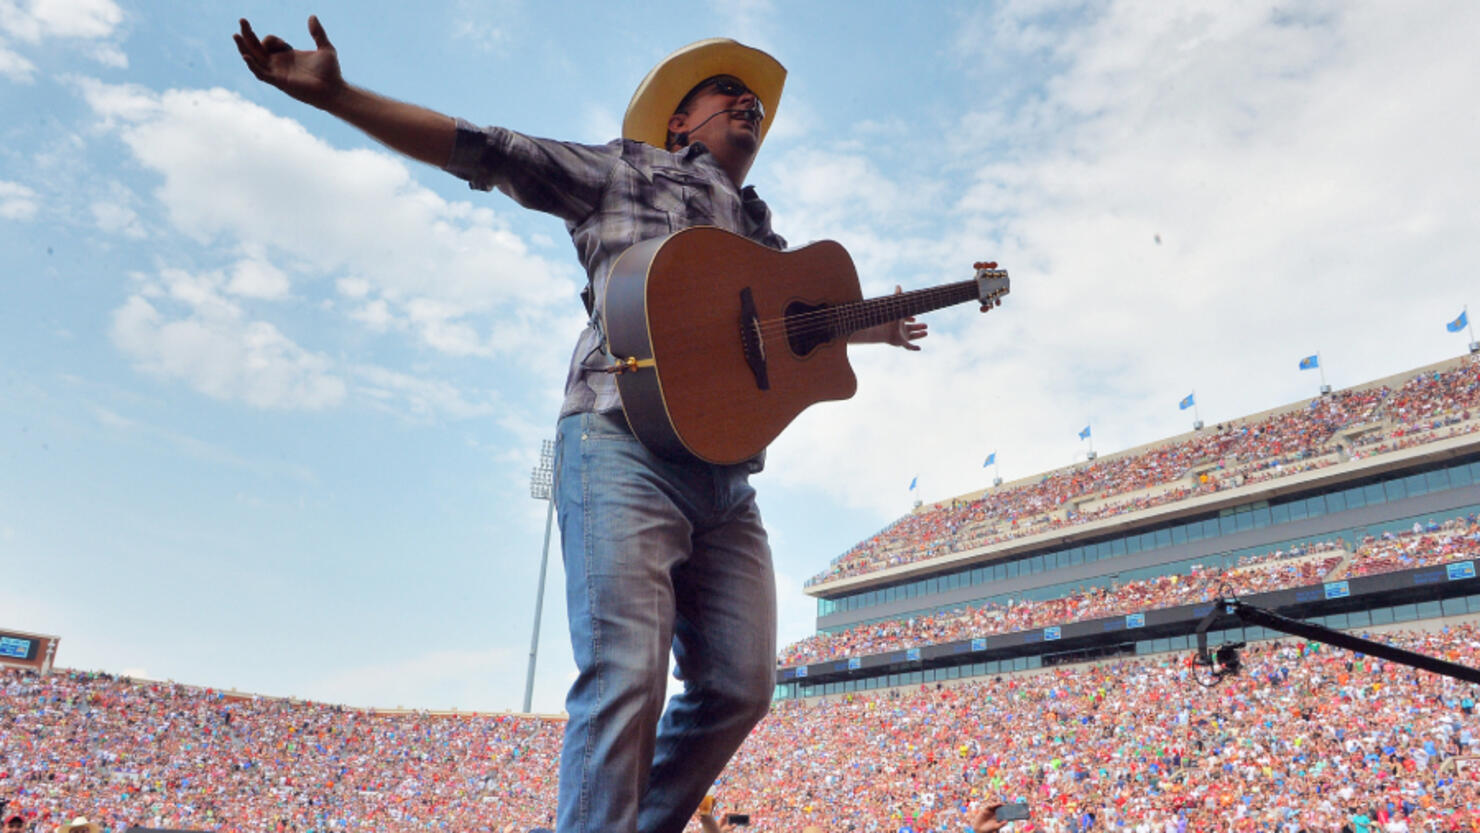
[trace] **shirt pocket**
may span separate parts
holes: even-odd
[[[664,167],[653,167],[651,171],[652,206],[669,214],[671,231],[699,225],[716,225],[711,182],[700,174],[680,168]]]

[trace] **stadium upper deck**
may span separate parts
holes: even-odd
[[[819,598],[817,635],[781,649],[777,695],[787,699],[1026,669],[1087,658],[1185,649],[1210,600],[1226,587],[1294,616],[1341,628],[1480,612],[1480,582],[1471,571],[1480,552],[1480,412],[1480,363],[1468,356],[1226,424],[1206,435],[1184,435],[1096,461],[1011,485],[1005,494],[1054,497],[1054,512],[1014,518],[1013,534],[983,543],[972,518],[995,510],[998,490],[966,496],[909,516],[891,531],[903,543],[916,534],[925,545],[871,573],[833,578],[808,590]],[[1269,639],[1264,629],[1231,627],[1219,639]],[[1084,484],[1132,483],[1149,478],[1157,484],[1128,492]]]
[[[1234,504],[1254,494],[1277,494],[1281,489],[1254,486],[1337,465],[1362,461],[1480,429],[1473,416],[1480,399],[1480,360],[1465,356],[1225,423],[1204,431],[1192,432],[918,509],[833,561],[829,569],[809,580],[807,593],[827,600],[965,562],[990,561],[1045,541],[1085,535],[1148,515]]]

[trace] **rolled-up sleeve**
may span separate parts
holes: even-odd
[[[497,188],[524,207],[552,214],[572,223],[579,223],[596,210],[615,166],[622,156],[621,139],[605,145],[587,145],[530,137],[505,128],[477,126],[458,118],[455,144],[446,171],[469,182],[471,188],[488,191]]]

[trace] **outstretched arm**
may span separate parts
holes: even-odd
[[[327,112],[359,128],[390,148],[433,166],[442,167],[449,162],[456,134],[456,123],[451,117],[426,108],[391,99],[346,83],[341,73],[336,51],[316,15],[308,19],[308,28],[316,47],[312,50],[295,50],[275,34],[259,40],[246,19],[240,20],[241,32],[232,36],[248,68],[258,79],[279,89],[290,96]]]

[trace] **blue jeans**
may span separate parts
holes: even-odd
[[[571,415],[559,421],[555,489],[566,575],[569,627],[579,673],[566,698],[568,720],[561,757],[557,828],[560,833],[680,833],[707,790],[769,706],[775,679],[776,600],[770,550],[745,465],[725,466],[668,461],[651,454],[633,436],[620,413]],[[676,659],[684,690],[664,707],[670,650]]]

